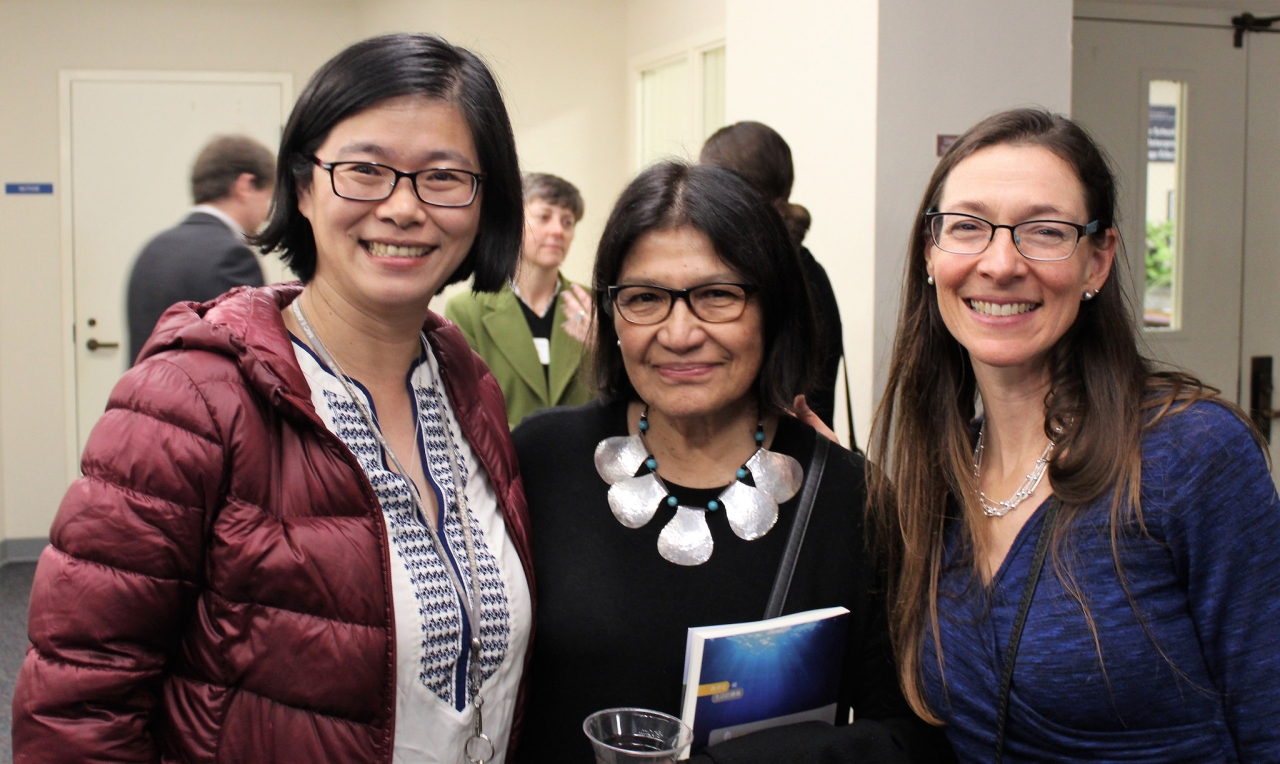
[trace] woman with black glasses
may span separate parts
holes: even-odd
[[[456,328],[427,309],[440,287],[475,274],[476,289],[497,290],[507,283],[516,262],[523,228],[520,178],[511,128],[494,78],[476,55],[431,36],[403,34],[358,42],[321,67],[300,96],[282,137],[272,218],[261,242],[279,251],[303,283],[233,291],[211,302],[171,308],[118,386],[82,457],[85,476],[70,487],[37,570],[29,622],[31,643],[14,699],[14,747],[17,761],[504,762],[517,716],[533,608],[526,512],[499,388]]]
[[[1280,760],[1280,654],[1273,626],[1280,617],[1280,508],[1261,439],[1237,408],[1185,373],[1162,368],[1139,352],[1116,227],[1117,186],[1104,155],[1083,129],[1065,117],[1018,109],[987,118],[960,137],[940,162],[922,200],[908,255],[906,282],[888,385],[873,433],[871,454],[886,470],[873,474],[872,507],[891,562],[890,622],[906,695],[919,714],[943,724],[961,761],[1255,762]]]
[[[810,388],[815,359],[812,309],[794,250],[778,212],[740,177],[722,168],[665,163],[646,170],[620,196],[603,234],[594,271],[598,333],[594,363],[604,400],[574,409],[546,410],[528,418],[514,433],[530,508],[540,598],[527,715],[518,759],[525,762],[590,762],[594,759],[581,725],[587,715],[608,707],[637,706],[679,715],[687,628],[759,620],[766,614],[790,537],[802,538],[789,587],[780,587],[782,614],[838,605],[852,610],[835,717],[840,727],[814,722],[778,728],[709,747],[694,760],[775,762],[797,760],[903,761],[903,747],[921,741],[909,731],[915,721],[898,691],[876,579],[864,548],[862,460],[790,416],[795,395]],[[808,483],[814,496],[806,527],[795,522]]]

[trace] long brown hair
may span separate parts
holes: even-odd
[[[877,469],[869,472],[871,521],[876,525],[889,576],[890,630],[907,699],[922,718],[938,722],[922,697],[921,655],[926,632],[932,632],[939,664],[943,668],[937,616],[938,585],[942,567],[944,525],[949,517],[962,517],[962,545],[973,553],[976,576],[979,546],[971,529],[982,515],[972,468],[972,428],[978,390],[967,350],[950,335],[940,313],[935,289],[927,283],[925,253],[930,243],[924,213],[937,205],[953,167],[979,150],[996,145],[1040,146],[1072,166],[1083,187],[1089,219],[1100,221],[1094,242],[1103,245],[1108,229],[1115,228],[1117,185],[1105,155],[1081,127],[1067,118],[1040,110],[1019,109],[990,116],[962,135],[939,162],[915,217],[888,384],[876,415],[870,446]],[[1097,645],[1097,632],[1084,598],[1059,553],[1072,517],[1086,505],[1111,491],[1112,556],[1119,571],[1119,529],[1143,523],[1140,499],[1142,431],[1169,411],[1218,393],[1186,373],[1159,369],[1140,353],[1132,313],[1125,297],[1123,257],[1118,257],[1096,299],[1082,303],[1076,320],[1049,353],[1051,385],[1045,400],[1044,433],[1057,443],[1048,470],[1055,497],[1062,503],[1062,519],[1054,534],[1054,570],[1081,607]]]

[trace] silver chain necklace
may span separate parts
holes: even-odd
[[[468,694],[475,710],[474,732],[464,744],[464,753],[470,764],[484,764],[492,758],[496,749],[491,740],[483,731],[480,656],[481,648],[478,592],[479,582],[477,556],[470,524],[472,518],[464,491],[450,427],[446,420],[443,427],[454,486],[454,495],[464,539],[464,544],[472,585],[469,594],[450,562],[438,533],[428,519],[416,484],[389,445],[376,421],[356,391],[350,379],[314,331],[302,310],[300,294],[290,306],[292,313],[321,360],[333,370],[377,442],[406,484],[417,518],[427,529],[427,533],[457,595],[471,630]],[[419,413],[414,403],[415,433],[418,429]],[[426,339],[420,332],[419,337],[425,351],[429,349]]]
[[[989,517],[1002,517],[1006,515],[1034,493],[1046,471],[1055,443],[1050,440],[1030,473],[1026,477],[1020,488],[1007,500],[992,504],[979,487],[978,495],[985,515]],[[985,421],[980,430],[973,458],[973,472],[976,484],[980,487],[980,471],[984,447]]]

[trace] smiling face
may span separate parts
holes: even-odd
[[[763,361],[763,316],[757,298],[749,298],[743,315],[732,323],[706,323],[692,314],[684,300],[676,300],[669,315],[661,324],[639,325],[629,323],[615,312],[614,322],[626,371],[637,394],[656,411],[673,420],[712,416],[746,405],[754,405],[754,385]],[[743,282],[743,277],[718,258],[708,237],[695,229],[687,227],[650,232],[640,237],[625,258],[616,283],[626,285],[650,285],[681,289],[717,282]]]
[[[1047,370],[1047,354],[1077,318],[1084,292],[1097,290],[1105,281],[1113,261],[1117,238],[1114,230],[1107,230],[1102,247],[1085,236],[1069,259],[1052,262],[1030,261],[1017,252],[1009,231],[1001,228],[985,251],[977,255],[957,255],[942,251],[929,243],[925,253],[928,273],[935,278],[939,311],[951,335],[968,350],[974,367],[1017,368],[1035,375]],[[1089,223],[1083,187],[1073,168],[1049,150],[1038,146],[998,145],[979,150],[956,165],[948,175],[938,206],[939,211],[974,214],[997,224],[1011,225],[1034,219],[1052,219],[1084,224]]]
[[[314,281],[360,309],[373,313],[402,309],[421,311],[465,258],[479,229],[481,195],[468,207],[450,208],[431,206],[420,201],[408,179],[401,179],[388,199],[375,202],[346,200],[335,195],[328,171],[313,166],[309,187],[299,189],[298,210],[310,221],[318,253]],[[377,162],[406,172],[439,167],[481,172],[471,132],[461,111],[451,103],[419,96],[406,96],[387,100],[336,124],[314,155],[324,162],[353,161]]]
[[[552,204],[542,199],[534,199],[524,206],[525,226],[521,255],[524,263],[533,267],[549,269],[558,268],[564,260],[574,237],[576,219],[572,210],[560,205]]]

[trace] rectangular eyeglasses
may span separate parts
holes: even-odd
[[[976,255],[985,251],[999,229],[1009,229],[1016,249],[1025,258],[1037,261],[1057,261],[1071,258],[1081,237],[1094,234],[1098,229],[1100,221],[1094,220],[1086,225],[1056,220],[1031,220],[1012,225],[998,225],[977,216],[963,213],[928,211],[925,216],[934,245],[942,251],[960,255]]]
[[[704,284],[685,289],[675,289],[651,285],[614,285],[607,288],[608,302],[627,322],[644,325],[661,323],[669,316],[677,299],[684,300],[694,316],[708,323],[725,323],[737,320],[742,316],[750,296],[758,291],[758,287],[749,284],[724,282]]]
[[[417,196],[423,203],[441,207],[467,207],[475,200],[484,175],[464,170],[448,168],[429,168],[413,172],[404,172],[388,166],[372,162],[346,161],[327,163],[313,156],[312,161],[330,174],[333,192],[341,198],[356,201],[381,201],[389,198],[401,178],[408,178]]]

